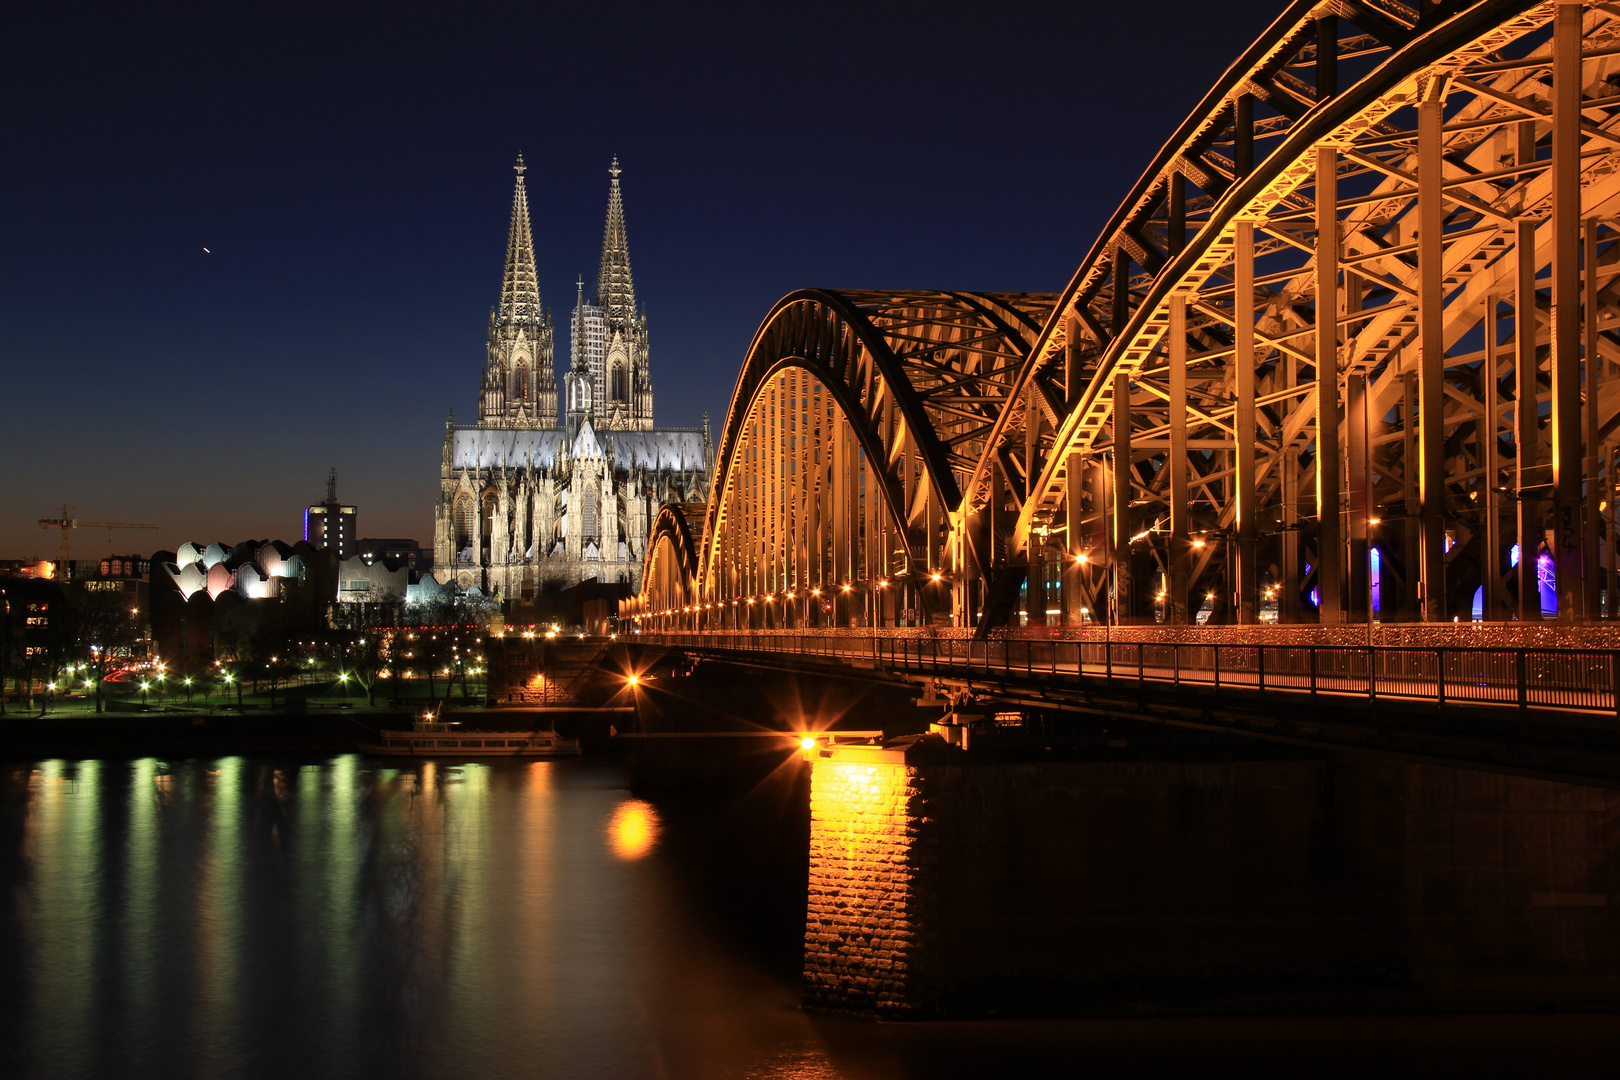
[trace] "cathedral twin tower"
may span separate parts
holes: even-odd
[[[522,607],[548,585],[566,587],[591,578],[627,590],[636,587],[652,521],[665,502],[699,502],[706,498],[713,453],[706,420],[702,429],[654,428],[646,314],[638,307],[631,270],[617,159],[612,164],[607,219],[595,294],[588,303],[580,281],[570,328],[570,366],[564,380],[562,416],[554,365],[554,326],[539,293],[523,164],[519,156],[499,307],[491,312],[476,426],[446,425],[435,519],[434,574],[438,580]]]
[[[586,303],[581,280],[570,329],[570,368],[566,381],[566,425],[572,433],[588,417],[598,430],[652,430],[653,412],[645,312],[637,307],[619,179],[620,170],[616,157],[609,171],[611,179],[607,217],[594,299]],[[490,314],[486,370],[480,395],[479,424],[485,427],[558,428],[558,396],[554,370],[554,333],[550,313],[542,307],[535,265],[531,225],[524,178],[525,166],[520,154],[515,168],[517,172],[500,303]]]

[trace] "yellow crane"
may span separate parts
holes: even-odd
[[[71,516],[72,507],[64,504],[60,518],[37,519],[39,528],[44,529],[56,527],[61,529],[61,537],[58,573],[64,573],[70,556],[70,537],[72,529],[88,527],[114,529],[156,529],[161,526],[150,524],[92,521],[80,521]]]

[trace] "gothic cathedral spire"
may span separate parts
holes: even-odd
[[[596,291],[595,306],[601,308],[609,325],[622,324],[634,319],[636,315],[636,303],[619,177],[621,170],[615,155],[609,170],[611,180],[609,200]]]
[[[524,179],[525,165],[520,153],[515,168],[517,175],[513,199],[501,298],[498,316],[500,322],[539,320],[542,314],[541,300],[535,267],[532,233]]]
[[[520,153],[514,167],[517,172],[499,307],[491,312],[485,374],[480,391],[479,426],[553,429],[557,422],[557,395],[553,359],[553,333],[549,313],[542,308],[535,263],[533,240],[524,177],[526,167]]]

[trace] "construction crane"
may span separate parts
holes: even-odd
[[[70,513],[73,507],[63,504],[60,518],[37,519],[40,530],[56,527],[61,529],[61,537],[58,573],[65,573],[70,556],[70,537],[72,529],[88,527],[114,529],[156,529],[161,527],[154,524],[92,521],[81,521],[71,517]]]

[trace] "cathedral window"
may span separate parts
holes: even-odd
[[[469,495],[463,494],[456,499],[454,515],[455,547],[457,553],[473,544],[473,503]]]
[[[529,384],[527,367],[520,364],[517,371],[516,395],[519,400],[526,400],[529,396]]]
[[[597,537],[598,502],[600,498],[599,490],[594,484],[586,487],[584,493],[582,523],[582,539],[590,540]]]
[[[623,366],[615,366],[612,373],[612,388],[611,395],[613,400],[619,402],[628,402],[628,385],[627,372]]]

